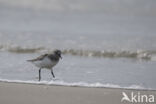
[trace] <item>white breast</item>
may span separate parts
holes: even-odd
[[[41,68],[45,68],[50,69],[58,63],[59,62],[53,61],[52,61],[47,57],[46,57],[42,60],[41,60],[33,62],[33,65],[34,63],[37,67]]]

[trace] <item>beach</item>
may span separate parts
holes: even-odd
[[[156,74],[155,76],[156,70],[156,18],[156,0],[73,0],[11,0],[0,0],[0,79],[0,104],[47,104],[45,103],[54,104],[156,104],[156,102],[148,102],[152,100],[152,97],[156,97]],[[38,57],[45,54],[50,54],[56,49],[60,50],[62,54],[62,58],[53,69],[55,79],[51,74],[50,70],[46,70],[42,67],[41,76],[41,80],[39,83],[39,68],[27,61]]]
[[[156,84],[154,79],[156,79],[156,36],[156,11],[156,1],[152,0],[133,0],[129,1],[117,0],[76,0],[75,2],[69,1],[57,0],[16,0],[12,1],[6,0],[0,0],[0,67],[0,82],[9,82],[34,83],[32,84],[38,83],[38,67],[36,67],[31,63],[25,60],[30,60],[45,54],[50,53],[57,49],[61,50],[62,54],[62,59],[53,69],[56,79],[53,79],[49,70],[42,70],[42,79],[41,83],[43,84],[71,86],[101,87],[116,88],[148,89],[156,90]]]
[[[12,83],[0,82],[0,103],[3,104],[47,104],[51,103],[56,104],[123,104],[131,104],[131,102],[125,101],[121,102],[122,97],[122,92],[128,93],[127,94],[132,92],[137,93],[143,94],[152,95],[156,96],[156,91],[152,90],[139,90],[129,89],[109,88],[99,88],[79,87],[72,87],[66,86],[46,85],[42,85],[28,84],[16,83]],[[149,104],[153,104],[155,103],[151,103]]]

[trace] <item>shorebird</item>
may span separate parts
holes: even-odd
[[[61,51],[59,50],[54,50],[56,51],[52,51],[54,52],[50,54],[45,54],[38,57],[34,59],[28,60],[27,61],[32,63],[39,68],[39,82],[41,79],[41,69],[43,69],[43,68],[51,70],[51,75],[52,73],[53,78],[55,78],[55,76],[53,72],[53,67],[58,63],[60,58],[62,59],[61,55]]]

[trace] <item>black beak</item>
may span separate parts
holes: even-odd
[[[61,60],[62,58],[62,56],[60,55]]]

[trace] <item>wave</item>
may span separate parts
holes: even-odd
[[[134,51],[125,51],[127,50],[121,51],[115,51],[99,50],[90,50],[74,49],[63,49],[62,52],[63,54],[67,54],[75,56],[93,57],[97,57],[110,58],[130,58],[146,60],[150,60],[155,61],[156,59],[156,51],[140,51],[142,50]],[[29,53],[49,53],[53,51],[53,49],[49,49],[45,47],[22,47],[18,46],[4,45],[0,45],[0,51],[7,51],[13,53],[24,53],[22,54]]]
[[[125,87],[121,87],[123,86],[108,83],[104,84],[98,82],[96,83],[91,83],[81,82],[77,82],[71,83],[60,80],[56,81],[55,80],[49,81],[42,81],[38,82],[40,81],[29,80],[25,81],[19,80],[12,80],[4,79],[0,79],[0,83],[1,82],[18,83],[30,84],[45,85],[51,85],[64,86],[79,87],[85,87],[100,88],[117,88],[132,89],[139,89],[146,90],[144,89],[149,90],[154,90],[150,88],[145,88],[139,85],[133,85]]]
[[[91,50],[80,50],[68,49],[70,50],[66,50],[62,51],[66,54],[69,54],[81,56],[96,57],[101,57],[116,58],[123,58],[121,57],[130,58],[143,59],[147,60],[151,60],[151,55],[150,53],[152,52],[142,51],[135,51],[137,52],[129,51],[109,51],[105,50],[101,51]]]

